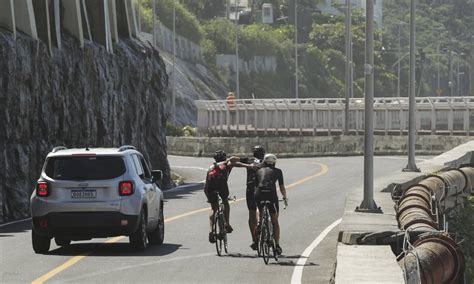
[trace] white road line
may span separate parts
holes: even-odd
[[[190,169],[195,169],[204,171],[208,171],[208,169],[200,167],[188,166],[171,166],[171,168],[175,168]]]
[[[340,224],[340,223],[342,219],[338,219],[325,229],[304,251],[300,257],[297,262],[291,278],[291,284],[300,284],[302,279],[302,275],[304,266],[307,260],[312,252],[329,233],[335,227]]]
[[[7,223],[3,224],[0,225],[0,228],[3,227],[19,223],[31,220],[31,218],[28,218],[20,220]]]

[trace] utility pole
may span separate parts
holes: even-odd
[[[230,11],[230,0],[226,0],[226,19],[229,19]]]
[[[416,10],[416,0],[411,0],[410,19],[410,85],[409,92],[410,90],[409,99],[409,121],[408,154],[408,163],[406,167],[403,171],[417,172],[421,171],[416,167],[415,156],[416,125],[415,116],[415,111],[416,77],[416,68],[415,64],[416,46],[416,24],[415,20]]]
[[[235,38],[236,45],[235,49],[236,55],[236,94],[235,94],[237,99],[240,99],[240,86],[239,77],[240,69],[239,62],[240,64],[239,55],[239,49],[238,45],[239,39],[239,23],[238,25],[239,18],[238,7],[240,3],[240,0],[236,0],[235,3],[235,18],[236,36],[236,40]]]
[[[352,84],[352,77],[351,70],[352,66],[351,49],[352,48],[351,43],[352,42],[351,37],[351,0],[346,0],[346,16],[345,14],[346,43],[345,52],[346,56],[346,60],[345,79],[346,77],[345,86],[345,107],[344,120],[345,118],[344,125],[344,134],[347,135],[349,134],[349,120],[350,108],[349,110],[350,103]]]
[[[364,145],[364,198],[360,206],[356,208],[356,212],[375,213],[381,213],[381,209],[376,204],[373,197],[373,172],[374,170],[373,165],[374,147],[373,142],[374,124],[374,67],[374,32],[373,28],[374,22],[374,0],[366,0],[366,36],[365,65],[365,122]]]
[[[401,27],[402,23],[400,20],[398,27],[398,57],[397,72],[398,76],[397,77],[397,97],[400,97],[400,88],[401,78],[400,80],[401,72],[401,32]]]
[[[299,83],[298,64],[298,0],[295,0],[295,47],[295,98],[298,99],[299,97]]]
[[[153,36],[152,34],[153,45],[156,45],[157,41],[156,40],[156,0],[152,0],[152,27],[153,25],[152,30]]]
[[[172,116],[173,124],[177,125],[176,124],[176,0],[173,0],[173,53],[172,72],[173,76],[172,77]]]

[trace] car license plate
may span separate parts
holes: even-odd
[[[96,190],[72,190],[71,193],[71,198],[76,199],[91,199],[96,198]]]

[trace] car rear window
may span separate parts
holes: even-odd
[[[125,173],[125,165],[122,157],[114,156],[96,156],[92,157],[53,157],[48,159],[45,172],[48,177],[59,180],[97,180],[117,178]]]

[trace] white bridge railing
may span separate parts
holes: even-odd
[[[329,135],[341,133],[344,128],[344,120],[345,99],[330,98],[322,99],[250,99],[236,100],[231,103],[221,100],[206,101],[202,100],[196,101],[198,112],[198,128],[200,132],[218,136],[261,135],[277,136],[282,135]],[[471,125],[474,126],[474,97],[425,97],[416,99],[416,126],[419,134],[471,135]],[[408,98],[375,98],[374,103],[374,125],[375,133],[384,135],[395,134],[403,135],[408,133]],[[364,130],[364,99],[360,98],[350,99],[349,124],[349,130],[351,134],[362,134]]]

